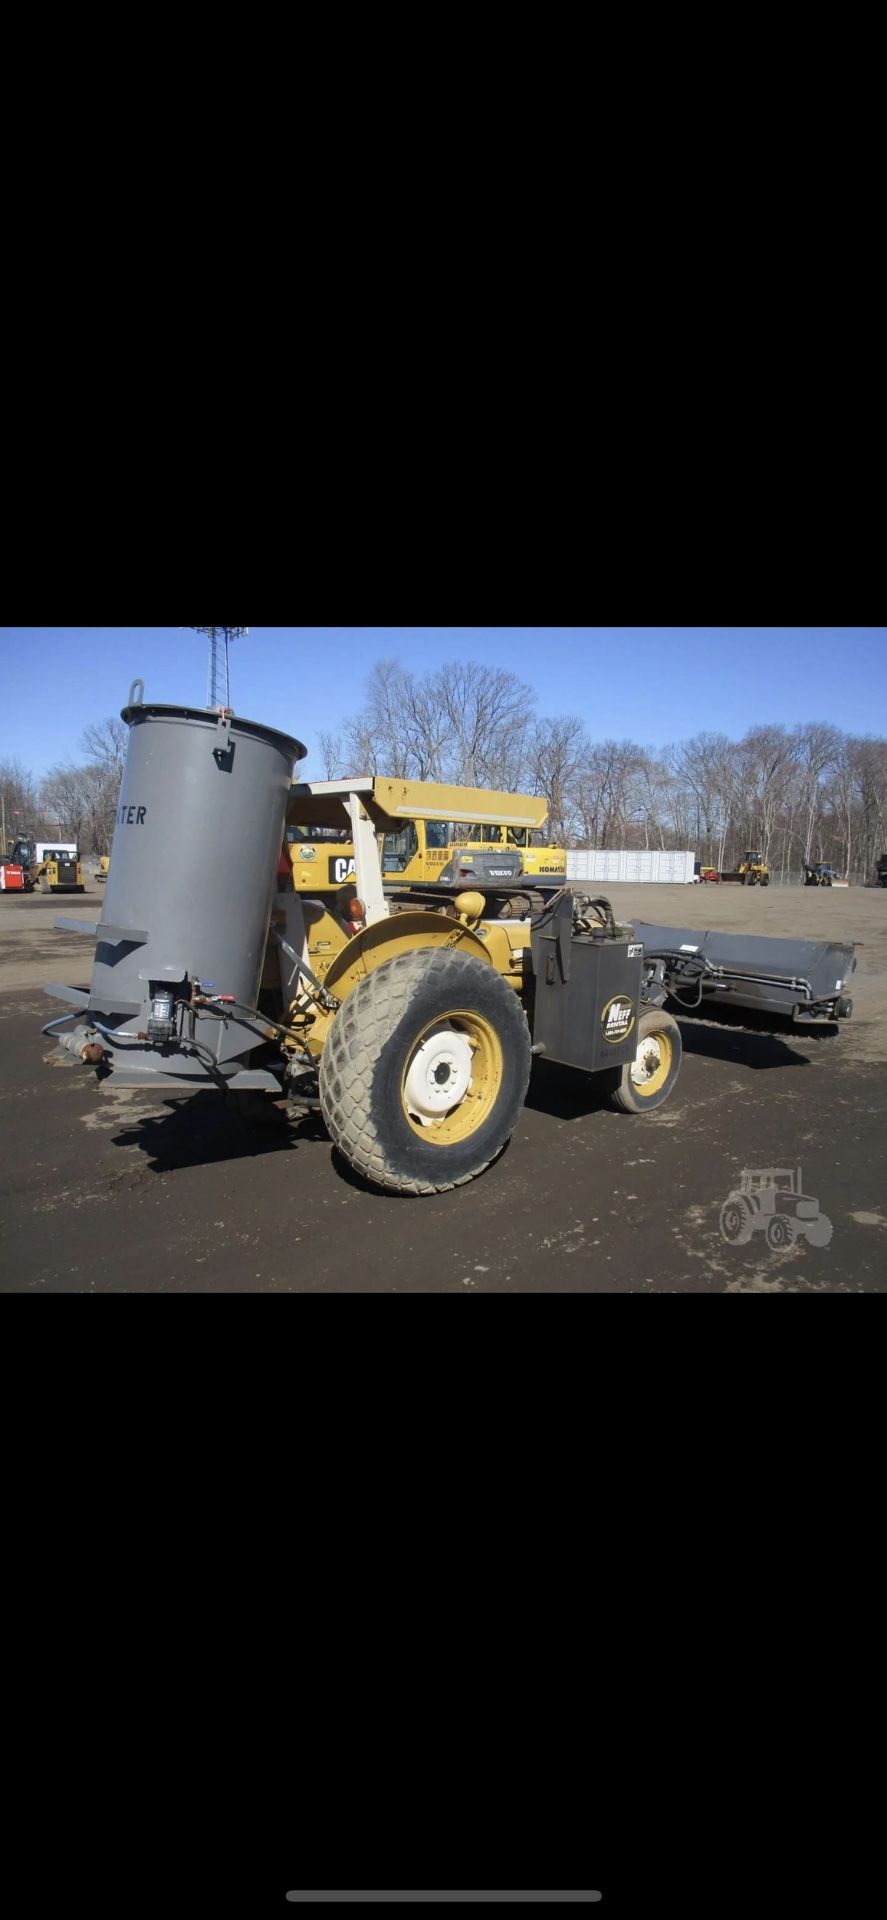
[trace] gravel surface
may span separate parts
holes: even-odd
[[[45,980],[87,985],[93,944],[52,928],[56,913],[93,920],[101,915],[102,891],[66,900],[0,895],[0,1098],[5,1126],[0,1223],[4,1291],[443,1291],[457,1293],[517,1291],[744,1292],[884,1290],[887,1285],[887,1082],[881,1066],[887,1041],[887,891],[620,886],[608,888],[617,916],[695,927],[859,941],[853,1017],[832,1038],[683,1020],[684,1064],[674,1096],[662,1111],[640,1119],[620,1115],[603,1103],[593,1080],[537,1062],[528,1101],[508,1149],[484,1177],[456,1193],[414,1202],[365,1191],[336,1157],[316,1116],[291,1124],[274,1103],[259,1095],[162,1097],[101,1088],[91,1074],[41,1036],[40,1027],[60,1009],[40,991]],[[833,1224],[829,1246],[793,1245],[773,1251],[759,1232],[747,1246],[729,1245],[720,1234],[720,1209],[744,1167],[803,1167],[803,1185]]]

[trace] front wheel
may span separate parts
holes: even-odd
[[[679,1027],[671,1015],[657,1009],[648,1012],[641,1017],[638,1029],[638,1042],[634,1058],[622,1068],[618,1083],[611,1095],[612,1104],[626,1113],[645,1113],[664,1104],[672,1092],[680,1070],[682,1047]]]
[[[794,1225],[788,1217],[776,1214],[772,1217],[768,1223],[766,1234],[767,1243],[771,1250],[778,1251],[788,1248],[794,1243],[795,1235]]]
[[[353,991],[333,1023],[320,1063],[319,1088],[323,1118],[333,1141],[356,1172],[378,1187],[403,1194],[429,1195],[466,1183],[484,1170],[506,1145],[524,1101],[531,1066],[530,1036],[520,999],[488,962],[452,950],[418,949],[383,963]]]

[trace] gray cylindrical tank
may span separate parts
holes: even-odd
[[[162,1006],[163,983],[175,988],[194,980],[249,1007],[257,1006],[294,760],[305,756],[301,743],[270,728],[238,718],[181,706],[145,704],[141,682],[135,682],[122,715],[130,732],[88,1005],[117,1029],[146,1031]],[[189,1034],[195,1044],[178,1053],[172,1041],[138,1054],[129,1045],[114,1052],[164,1072],[192,1074],[243,1055],[262,1042],[262,1035],[231,1019],[178,1014],[175,1034]]]

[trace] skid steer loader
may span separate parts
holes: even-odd
[[[82,894],[85,890],[82,867],[78,850],[74,843],[40,843],[31,838],[25,837],[16,842],[13,857],[19,860],[26,874],[26,890],[53,894],[71,892]]]
[[[423,817],[423,792],[380,777],[292,785],[292,766],[305,748],[275,730],[220,712],[145,703],[142,682],[135,682],[123,715],[131,733],[100,922],[56,921],[62,929],[90,933],[96,943],[90,988],[48,987],[68,1009],[44,1029],[110,1084],[181,1091],[263,1089],[300,1106],[318,1104],[331,1137],[349,1164],[369,1182],[394,1193],[428,1196],[466,1183],[495,1160],[511,1134],[525,1097],[534,1054],[600,1076],[616,1107],[633,1115],[654,1113],[674,1091],[681,1063],[680,1029],[664,1003],[672,990],[700,997],[702,976],[726,983],[732,974],[712,956],[680,952],[669,928],[646,944],[633,927],[618,924],[606,899],[577,897],[557,879],[533,877],[437,880],[406,888],[384,883],[379,843],[403,817]],[[286,824],[330,832],[353,850],[354,872],[341,881],[334,863],[319,871],[314,893],[279,889]],[[527,796],[490,794],[485,812],[507,825],[527,818]],[[850,1001],[796,982],[790,990],[824,1012],[850,1012]],[[177,844],[177,887],[168,887],[168,847]]]

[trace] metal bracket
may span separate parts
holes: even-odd
[[[53,924],[55,930],[84,935],[92,938],[96,937],[99,923],[93,920],[77,920],[71,917],[55,916]]]
[[[572,937],[572,907],[569,912],[560,914],[557,926],[557,947],[560,963],[562,978],[565,983],[570,979],[570,952]]]
[[[273,927],[269,935],[293,963],[299,975],[308,982],[308,997],[316,1001],[324,1012],[336,1012],[341,1008],[342,1001],[328,991],[306,963],[280,933]]]
[[[220,709],[217,716],[216,741],[212,754],[221,770],[231,771],[236,744],[231,737],[231,723],[234,715],[230,709]]]

